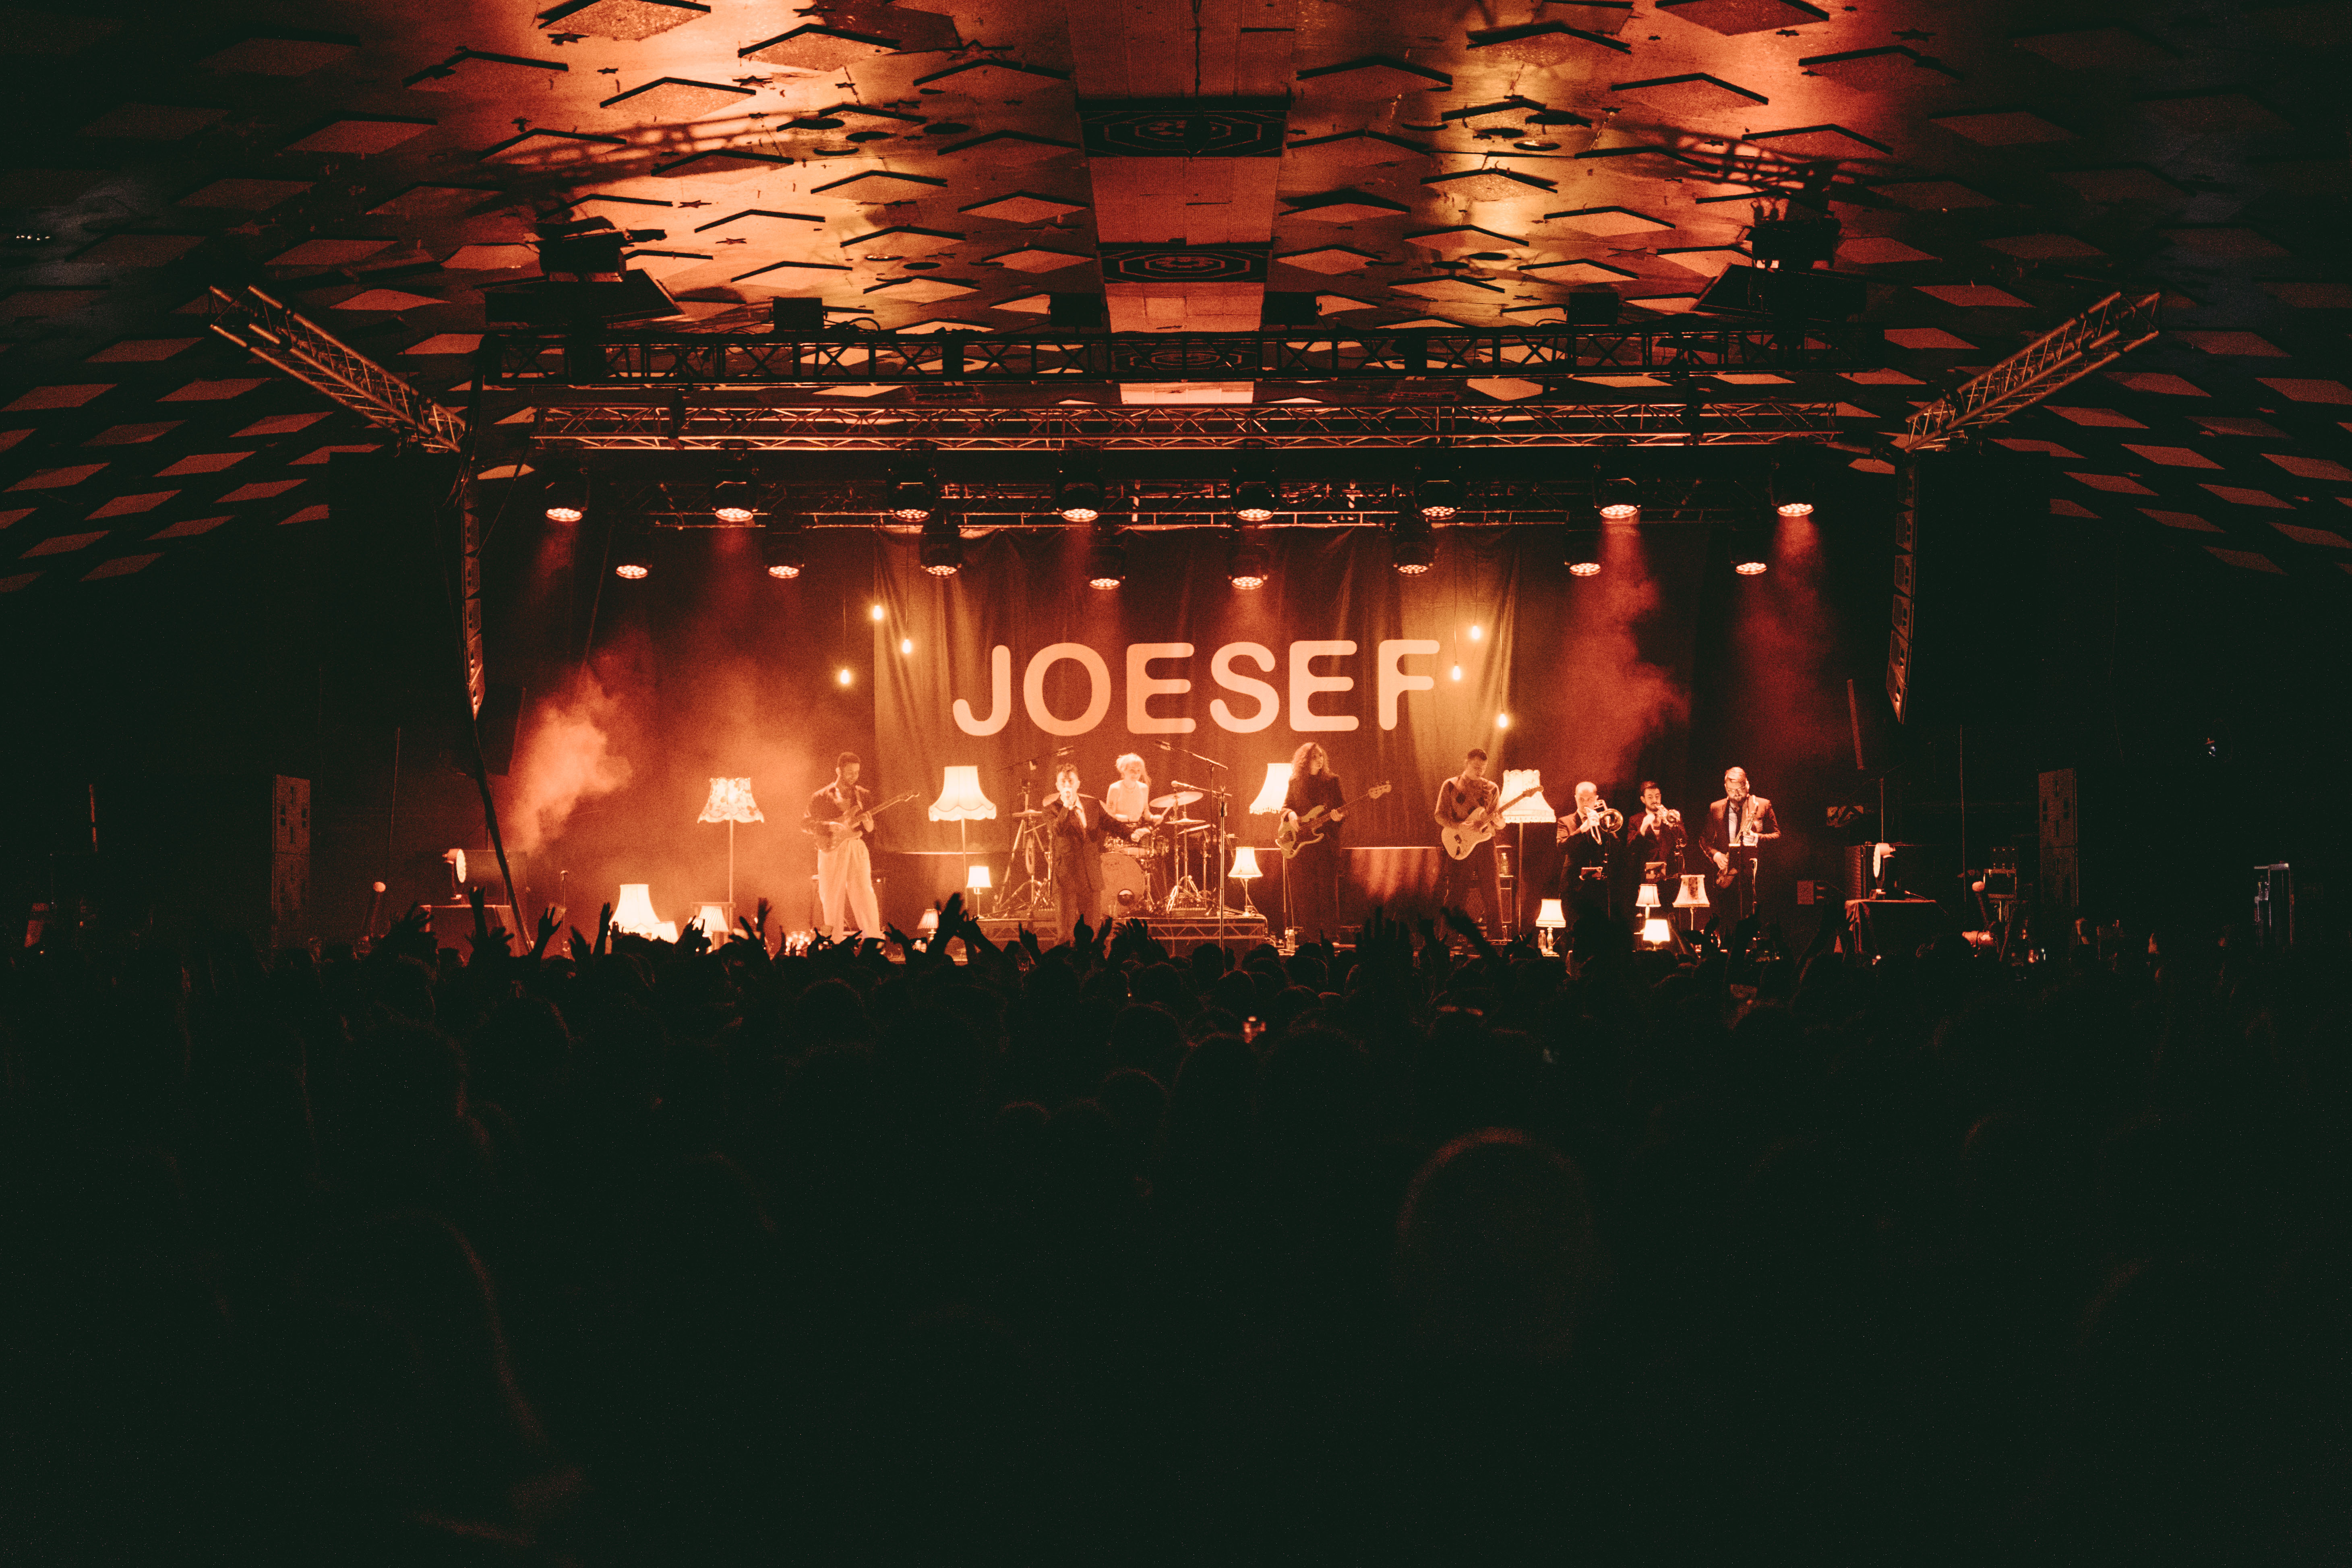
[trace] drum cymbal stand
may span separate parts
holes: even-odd
[[[995,901],[996,918],[1034,921],[1041,909],[1056,910],[1052,882],[1051,856],[1045,851],[1038,824],[1043,818],[1031,807],[1028,781],[1023,780],[1020,810],[1015,818],[1016,835],[1007,857],[1007,877],[1012,877],[1017,866],[1022,879],[1002,891]],[[1045,860],[1046,876],[1041,880],[1037,874],[1039,859]]]

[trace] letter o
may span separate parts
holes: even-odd
[[[1086,645],[1064,641],[1040,649],[1031,659],[1024,673],[1023,691],[1025,708],[1033,723],[1045,732],[1058,737],[1083,734],[1097,727],[1107,713],[1111,697],[1111,679],[1108,665],[1099,654]],[[1066,659],[1076,662],[1087,671],[1090,681],[1090,700],[1081,716],[1074,721],[1058,719],[1045,707],[1043,689],[1045,673],[1055,663]]]

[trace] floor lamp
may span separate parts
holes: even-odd
[[[1284,809],[1292,773],[1292,764],[1286,762],[1267,763],[1265,780],[1259,791],[1247,808],[1250,815],[1277,815]],[[1284,935],[1287,933],[1290,924],[1290,864],[1286,859],[1283,899],[1284,910]],[[1245,885],[1245,898],[1249,892]]]
[[[1505,810],[1500,820],[1517,827],[1511,917],[1505,935],[1517,935],[1518,915],[1523,904],[1528,868],[1525,854],[1525,826],[1530,823],[1552,823],[1558,821],[1557,813],[1543,797],[1539,769],[1505,769],[1498,798],[1508,803],[1523,792],[1532,791],[1526,799],[1517,801]]]
[[[929,821],[954,820],[959,826],[960,857],[963,867],[958,887],[967,887],[971,883],[966,824],[971,820],[993,820],[998,815],[997,806],[983,794],[979,780],[978,765],[946,765],[940,795],[927,809]]]
[[[703,823],[723,821],[728,824],[729,873],[726,907],[728,928],[731,931],[735,910],[734,888],[735,859],[734,851],[734,828],[737,822],[763,822],[765,818],[754,800],[748,777],[711,777],[709,796],[697,820]]]

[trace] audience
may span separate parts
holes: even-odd
[[[581,934],[518,953],[484,921],[460,953],[406,921],[363,954],[46,947],[0,960],[0,1561],[33,1563],[2343,1563],[2352,1549],[2346,1135],[2352,1114],[2352,987],[2335,954],[2088,947],[2027,967],[1944,946],[1889,961],[1636,953],[1623,930],[1586,922],[1566,959],[1375,915],[1349,946],[1171,952],[1137,927],[996,946],[951,902],[935,940],[772,951],[762,917],[719,948]]]

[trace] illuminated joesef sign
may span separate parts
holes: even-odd
[[[1087,644],[1062,641],[1039,649],[1028,661],[1021,684],[1022,704],[1034,726],[1053,736],[1075,736],[1093,731],[1108,716],[1113,698],[1111,668],[1102,654]],[[1221,694],[1207,704],[1216,727],[1232,733],[1252,733],[1270,728],[1283,716],[1285,693],[1271,681],[1243,671],[1244,666],[1269,677],[1278,668],[1275,651],[1263,644],[1244,641],[1224,644],[1209,658],[1208,673],[1216,687],[1255,706],[1241,713]],[[1352,660],[1360,647],[1352,640],[1314,640],[1287,644],[1287,728],[1299,732],[1356,731],[1360,721],[1356,713],[1317,710],[1315,700],[1357,690],[1358,680],[1340,667],[1318,674],[1315,662]],[[1181,673],[1154,674],[1153,668],[1192,659],[1197,651],[1191,642],[1130,643],[1125,653],[1125,728],[1131,734],[1191,733],[1198,727],[1193,716],[1153,713],[1154,700],[1186,697],[1194,689],[1192,679]],[[1373,679],[1380,728],[1396,730],[1404,694],[1434,689],[1434,675],[1405,672],[1403,659],[1435,657],[1441,645],[1432,638],[1384,639],[1376,644]],[[990,651],[990,702],[984,717],[961,696],[952,702],[953,720],[964,734],[987,737],[1001,732],[1013,719],[1013,649],[1000,643]],[[1076,664],[1087,680],[1088,700],[1074,718],[1053,713],[1045,699],[1045,679],[1056,663]]]

